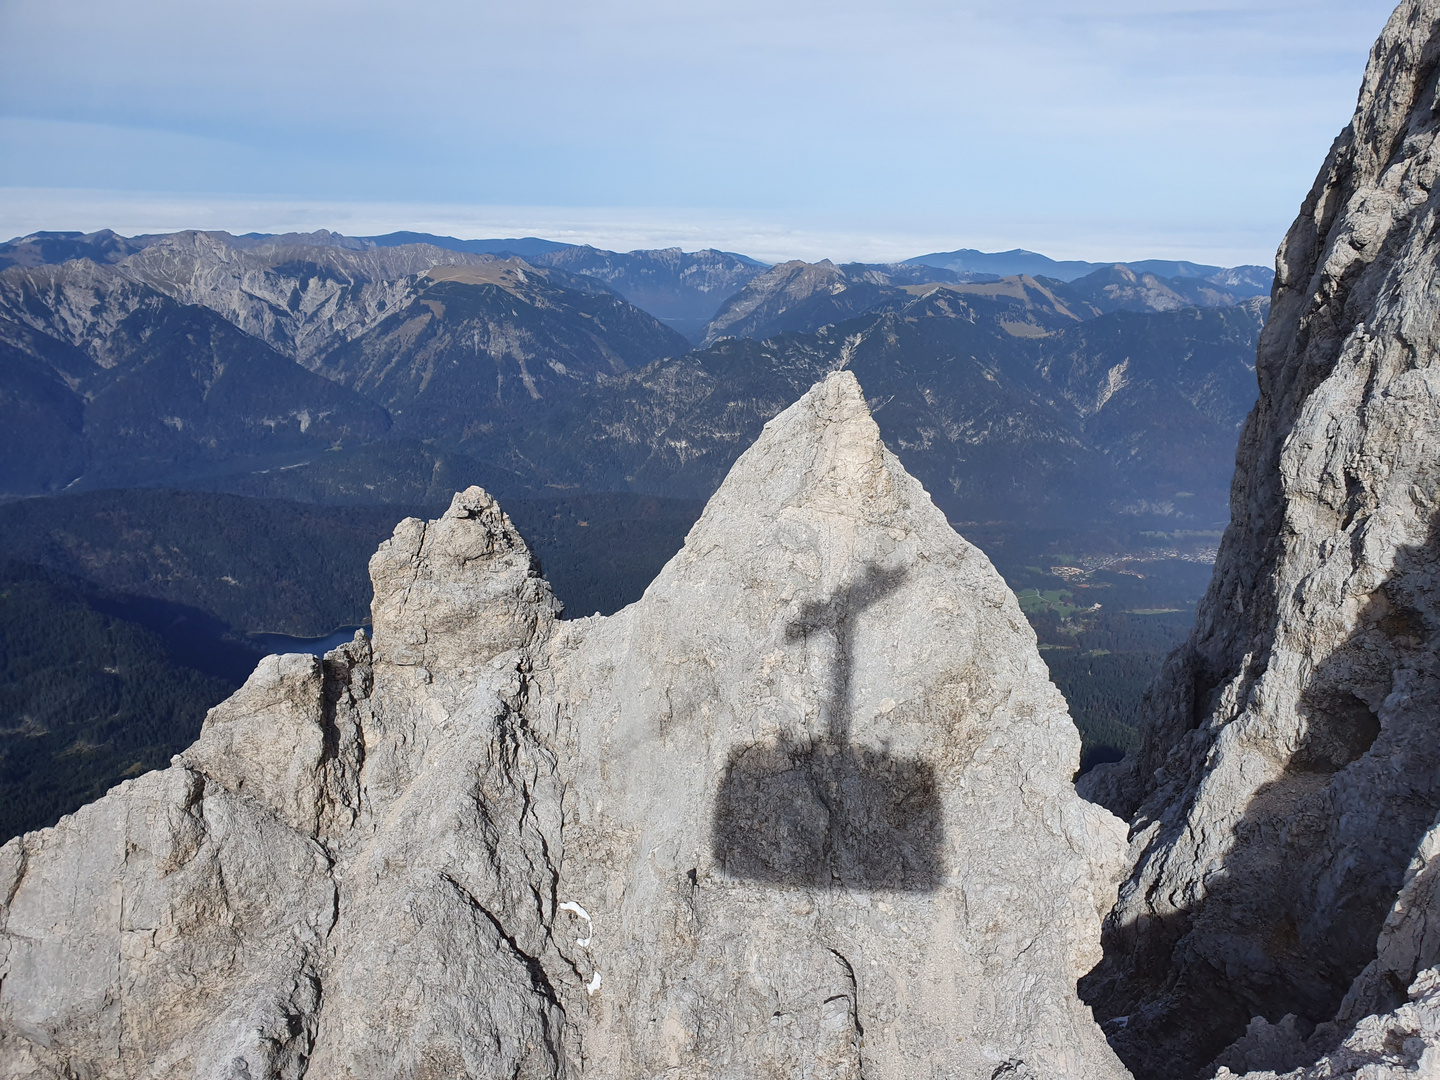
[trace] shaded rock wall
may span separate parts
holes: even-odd
[[[1202,1070],[1257,1014],[1275,1022],[1292,1013],[1301,1035],[1332,1019],[1356,976],[1376,957],[1376,940],[1419,845],[1440,810],[1440,594],[1436,568],[1440,498],[1440,390],[1435,179],[1440,3],[1408,0],[1397,9],[1372,53],[1355,117],[1340,136],[1278,255],[1273,307],[1259,347],[1260,400],[1242,432],[1232,496],[1232,519],[1190,641],[1171,658],[1145,701],[1140,752],[1085,779],[1083,791],[1131,819],[1131,872],[1106,927],[1105,960],[1081,986],[1125,1060],[1141,1076],[1178,1076]],[[1364,1010],[1393,1008],[1405,999],[1404,978],[1387,990],[1374,989]]]

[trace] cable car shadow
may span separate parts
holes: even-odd
[[[943,874],[943,823],[935,773],[929,763],[850,742],[851,686],[856,617],[900,586],[906,571],[870,565],[859,579],[824,601],[808,604],[786,630],[789,641],[806,641],[820,635],[834,642],[829,692],[820,712],[827,734],[819,739],[782,737],[733,748],[718,792],[712,826],[712,851],[727,876],[779,886],[928,892],[937,889]]]

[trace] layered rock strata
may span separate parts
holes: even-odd
[[[1336,142],[1279,254],[1272,312],[1258,349],[1260,400],[1241,433],[1229,526],[1192,635],[1146,696],[1139,753],[1084,780],[1081,789],[1131,819],[1131,871],[1105,931],[1105,961],[1081,986],[1126,1062],[1143,1078],[1210,1074],[1207,1065],[1256,1018],[1290,1026],[1296,1040],[1339,1042],[1360,1018],[1401,1008],[1412,982],[1437,959],[1427,930],[1398,930],[1377,942],[1440,806],[1440,582],[1435,563],[1440,550],[1440,384],[1437,270],[1437,65],[1440,61],[1440,2],[1405,0],[1373,49],[1354,119]]]
[[[1100,918],[1113,902],[1124,827],[1070,787],[1080,743],[1013,596],[982,554],[960,538],[882,443],[852,374],[830,376],[768,426],[734,468],[679,552],[638,602],[614,616],[566,622],[523,541],[490,497],[472,487],[437,522],[404,521],[373,559],[374,633],[325,657],[270,657],[170,769],[130,781],[59,825],[0,847],[0,1077],[471,1077],[1125,1077],[1073,986],[1096,961]]]

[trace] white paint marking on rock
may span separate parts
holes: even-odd
[[[593,921],[587,911],[577,903],[568,901],[559,905],[559,911],[570,911],[586,921],[591,931],[582,939],[577,939],[575,944],[581,947],[588,947],[593,939]]]

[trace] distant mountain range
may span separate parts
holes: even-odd
[[[742,290],[726,301],[708,324],[702,343],[707,345],[724,336],[763,337],[787,331],[808,332],[863,314],[900,310],[938,288],[975,297],[1002,295],[1028,290],[1067,319],[1086,319],[1116,311],[1173,311],[1188,307],[1229,307],[1267,293],[1243,283],[1227,286],[1197,278],[1166,278],[1119,264],[1104,267],[1067,283],[1055,278],[1022,274],[1005,280],[990,274],[947,270],[915,263],[836,265],[827,260],[818,263],[788,262],[755,275]],[[1010,332],[1039,337],[1048,331],[1038,324],[1020,331],[1016,322]]]
[[[0,244],[0,270],[13,266],[38,267],[81,258],[101,265],[132,264],[143,274],[135,257],[157,246],[166,253],[154,261],[194,267],[198,264],[183,249],[212,247],[211,256],[233,274],[250,263],[251,274],[285,265],[273,255],[286,250],[309,251],[318,270],[362,276],[366,282],[392,279],[407,266],[415,273],[458,256],[520,257],[536,268],[552,268],[590,277],[687,336],[698,339],[720,304],[768,265],[742,255],[712,250],[684,253],[677,248],[619,253],[534,238],[467,240],[404,231],[375,237],[348,237],[325,230],[307,234],[269,234],[181,233],[122,237],[107,229],[95,233],[41,232]],[[273,306],[288,307],[288,298],[263,287],[260,294]],[[299,305],[314,309],[316,300],[300,297]],[[220,259],[215,244],[230,254]],[[192,302],[208,303],[197,295]],[[236,289],[248,289],[237,280]]]
[[[1024,275],[1049,277],[1062,281],[1071,281],[1116,264],[1087,262],[1078,260],[1058,261],[1021,248],[997,253],[987,253],[972,249],[959,250],[927,254],[906,261],[962,273],[983,273],[1001,276]],[[1274,276],[1273,269],[1254,264],[1228,268],[1184,261],[1160,260],[1139,260],[1122,263],[1138,274],[1150,274],[1167,278],[1194,278],[1229,287],[1250,287],[1258,294],[1269,292]]]
[[[501,246],[511,241],[409,243],[413,234],[354,239],[327,232],[273,236],[188,232],[156,237],[40,233],[0,247],[0,399],[8,417],[0,489],[11,495],[154,484],[323,501],[412,503],[431,494],[441,475],[523,495],[547,490],[624,491],[703,499],[762,425],[826,371],[848,365],[860,375],[886,437],[955,520],[1063,521],[1147,518],[1222,522],[1234,436],[1254,397],[1253,353],[1266,302],[1243,274],[1174,263],[1175,278],[1120,263],[1074,278],[995,275],[922,264],[761,263],[718,251],[607,252],[528,239],[530,256],[457,250],[460,243]],[[624,295],[625,290],[680,322],[711,312],[701,327],[702,351]]]
[[[620,253],[537,238],[466,239],[407,231],[367,237],[349,237],[326,230],[305,234],[149,234],[127,238],[103,229],[96,233],[38,232],[0,244],[0,267],[49,265],[77,258],[113,265],[157,244],[173,244],[174,236],[209,235],[236,251],[267,251],[282,248],[328,248],[346,251],[424,247],[467,255],[516,256],[537,267],[552,267],[599,280],[625,299],[697,343],[718,336],[709,324],[742,287],[772,268],[768,264],[740,254],[709,249],[686,253],[677,248]],[[841,274],[876,285],[969,281],[1020,275],[1069,282],[1121,266],[1194,304],[1213,306],[1269,293],[1274,270],[1259,266],[1220,267],[1181,261],[1144,260],[1116,263],[1061,261],[1020,249],[995,254],[962,249],[925,255],[894,264],[845,264]],[[860,313],[854,297],[834,309],[842,318]],[[1213,286],[1216,299],[1207,299],[1206,286]],[[813,265],[834,267],[828,260]]]
[[[286,464],[294,455],[363,444],[394,433],[483,427],[543,396],[567,393],[566,384],[610,376],[688,348],[685,339],[590,278],[485,255],[464,255],[418,244],[387,249],[273,241],[236,243],[213,234],[181,233],[156,241],[121,259],[10,267],[0,274],[0,401],[8,420],[1,435],[0,489],[14,494],[159,482],[175,484],[247,461],[249,469]]]
[[[258,656],[251,630],[315,635],[365,619],[367,554],[400,516],[444,507],[453,492],[477,482],[499,495],[576,615],[633,602],[685,535],[704,499],[765,424],[825,373],[846,366],[858,375],[885,440],[967,537],[981,544],[1017,591],[1086,738],[1086,763],[1118,755],[1134,736],[1125,721],[1170,645],[1184,633],[1205,573],[1197,562],[1223,526],[1237,431],[1256,394],[1255,343],[1268,309],[1266,273],[1179,264],[1085,264],[912,261],[897,264],[765,263],[723,251],[608,251],[532,238],[467,241],[417,234],[354,238],[332,233],[236,236],[192,231],[165,235],[39,233],[0,246],[0,531],[10,563],[0,575],[0,836],[41,823],[189,744],[205,711],[235,686]],[[38,612],[57,613],[51,630],[36,631]]]

